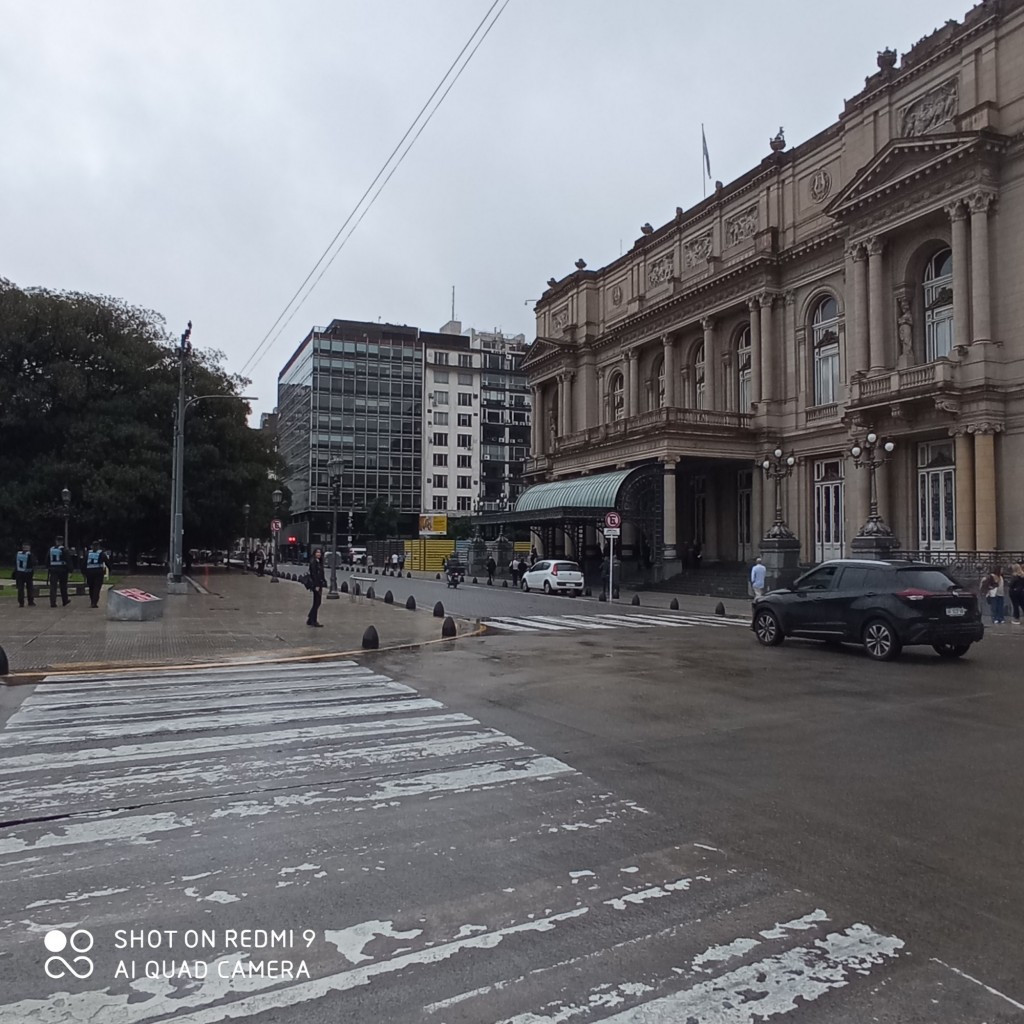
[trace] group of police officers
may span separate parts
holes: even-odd
[[[56,608],[58,589],[63,607],[71,603],[68,594],[68,580],[71,563],[70,554],[59,535],[48,550],[46,567],[49,590],[50,606]],[[16,554],[15,563],[15,580],[19,607],[30,606],[35,606],[34,576],[36,564],[29,542],[25,542]],[[110,564],[106,552],[102,550],[101,541],[93,542],[85,556],[84,573],[88,588],[91,608],[98,608],[102,585]]]

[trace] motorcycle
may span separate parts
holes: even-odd
[[[465,567],[460,563],[454,562],[450,562],[445,569],[447,584],[448,588],[457,588],[460,583],[464,582],[465,578]]]

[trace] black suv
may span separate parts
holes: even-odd
[[[767,647],[780,644],[786,636],[861,644],[871,659],[886,660],[897,658],[905,645],[931,645],[942,658],[960,658],[973,643],[983,639],[984,629],[976,596],[967,591],[941,568],[925,563],[895,560],[847,560],[826,561],[797,579],[791,588],[772,591],[754,600],[752,628],[759,642]]]

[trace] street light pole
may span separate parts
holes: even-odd
[[[864,443],[856,442],[850,450],[857,468],[867,468],[869,472],[869,514],[867,520],[858,533],[858,537],[893,537],[893,531],[878,512],[876,470],[888,460],[896,445],[890,440],[882,442],[874,431],[867,433]]]
[[[244,536],[243,565],[243,574],[247,574],[249,547],[249,530],[248,526],[249,520],[249,516],[251,509],[250,505],[247,503],[243,505],[244,527]]]
[[[787,539],[794,538],[794,534],[783,519],[781,491],[781,480],[790,477],[797,459],[791,452],[787,457],[780,446],[765,456],[760,464],[766,476],[775,482],[775,516],[773,524],[765,536],[769,539]]]
[[[341,493],[341,478],[342,460],[336,456],[328,460],[327,467],[329,476],[330,494],[330,501],[332,508],[332,558],[330,584],[327,599],[336,599],[340,597],[337,581],[337,568],[338,554],[337,547],[338,515]]]
[[[68,546],[69,536],[69,523],[71,492],[66,486],[61,493],[64,511],[64,544],[65,550]]]
[[[274,536],[273,564],[271,582],[274,583],[279,583],[278,568],[279,530],[273,530]],[[272,499],[274,507],[275,519],[275,524],[278,518],[281,502],[283,495],[280,489],[276,489],[272,494]]]

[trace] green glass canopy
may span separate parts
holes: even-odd
[[[514,507],[515,513],[540,511],[564,508],[588,508],[607,510],[616,508],[619,489],[623,482],[637,466],[611,472],[538,484],[527,489],[517,500]]]

